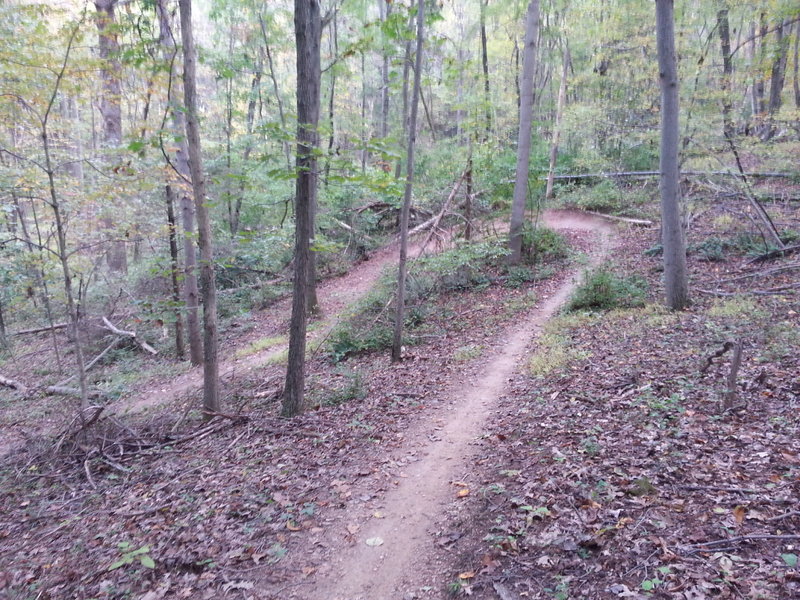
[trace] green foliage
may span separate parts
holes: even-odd
[[[120,558],[109,566],[106,570],[112,571],[124,566],[132,565],[136,560],[144,567],[151,569],[155,569],[155,562],[150,555],[150,547],[146,545],[134,550],[130,550],[131,546],[129,542],[122,542],[117,545],[120,553]]]
[[[572,186],[566,186],[559,192],[558,198],[566,204],[585,210],[612,213],[622,209],[622,192],[611,179],[605,178],[599,183],[589,187],[584,185]]]
[[[609,310],[617,308],[630,308],[643,306],[645,302],[646,283],[642,278],[635,276],[621,278],[609,270],[603,268],[591,273],[585,273],[583,282],[575,291],[567,306],[567,310],[571,311],[586,310]]]
[[[526,224],[523,234],[523,253],[532,263],[541,262],[551,259],[558,259],[565,258],[568,253],[568,245],[563,235],[552,229],[540,225],[534,228]]]
[[[326,382],[313,390],[311,396],[311,401],[313,405],[321,406],[335,406],[354,401],[359,401],[365,398],[367,394],[367,389],[364,383],[362,373],[357,370],[352,370],[342,366],[337,369],[336,375],[331,383]]]

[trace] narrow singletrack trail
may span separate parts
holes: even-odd
[[[405,476],[382,499],[381,519],[369,514],[344,516],[350,521],[363,523],[354,545],[341,542],[330,554],[336,558],[310,583],[314,589],[305,588],[298,597],[316,600],[392,600],[416,597],[415,592],[427,582],[418,579],[429,567],[436,550],[430,530],[452,502],[458,489],[452,482],[465,480],[465,474],[476,470],[470,461],[470,446],[480,435],[509,379],[524,362],[531,344],[547,320],[552,317],[576,287],[580,270],[576,270],[551,294],[508,329],[499,352],[480,369],[474,379],[455,382],[449,392],[450,403],[441,409],[432,409],[407,433],[405,445],[399,452],[413,455],[420,459],[405,467]],[[548,211],[545,215],[545,223],[552,228],[589,231],[596,235],[597,242],[589,263],[595,266],[607,256],[613,245],[613,228],[606,220],[571,211]],[[436,424],[436,435],[431,435],[431,424]],[[368,545],[367,540],[374,544],[379,537],[381,545]]]

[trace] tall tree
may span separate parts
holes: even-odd
[[[479,0],[480,4],[480,23],[479,23],[481,42],[481,50],[482,66],[484,85],[485,120],[485,136],[487,140],[491,134],[492,121],[489,67],[488,62],[486,23],[486,9],[489,0]]]
[[[567,82],[571,61],[571,57],[568,42],[564,41],[562,73],[560,82],[550,150],[549,163],[549,167],[546,187],[545,198],[549,200],[554,197],[554,185],[555,169],[558,155],[561,124],[566,96],[567,86]]]
[[[411,204],[414,173],[414,159],[419,101],[421,94],[421,83],[422,61],[424,42],[424,0],[419,0],[417,6],[417,32],[413,90],[411,100],[411,111],[408,126],[408,140],[406,164],[406,177],[404,197],[401,213],[400,232],[400,251],[398,273],[398,284],[396,298],[396,307],[391,356],[392,362],[396,362],[402,359],[402,337],[404,317],[405,290],[407,270],[408,230],[409,216]]]
[[[121,67],[119,56],[118,27],[115,12],[118,0],[94,0],[97,13],[95,21],[98,32],[98,53],[101,63],[102,92],[99,102],[100,111],[102,118],[103,143],[106,148],[113,150],[118,148],[122,142]],[[114,220],[110,215],[113,207],[107,207],[104,211],[103,224],[113,238],[107,257],[109,267],[112,271],[127,272],[127,251],[125,242],[115,230]]]
[[[681,216],[681,196],[679,176],[679,85],[674,36],[674,11],[673,0],[656,0],[656,18],[657,48],[661,97],[660,185],[665,289],[667,304],[672,310],[680,310],[688,305],[689,299],[685,240]]]
[[[294,18],[297,55],[297,132],[294,271],[292,310],[287,371],[282,406],[282,415],[288,417],[297,416],[304,408],[305,359],[307,316],[308,308],[308,283],[310,275],[310,241],[313,234],[313,213],[316,201],[318,183],[317,176],[317,153],[319,145],[318,127],[320,108],[321,67],[320,62],[321,24],[319,0],[295,0]]]
[[[197,270],[197,236],[195,226],[195,211],[193,199],[190,193],[191,179],[185,121],[186,117],[184,109],[175,99],[174,87],[180,87],[180,81],[173,81],[174,69],[170,68],[167,102],[170,106],[171,123],[173,140],[177,149],[175,153],[175,169],[180,180],[178,188],[179,194],[179,203],[183,232],[182,241],[184,257],[183,298],[185,305],[190,361],[195,366],[203,364],[203,349],[199,310],[199,290]],[[167,5],[167,0],[159,0],[156,6],[158,13],[161,43],[165,62],[171,65],[175,64],[177,46],[172,27],[172,18]]]
[[[184,57],[184,100],[186,115],[186,134],[192,183],[198,227],[198,240],[201,257],[201,281],[203,301],[204,333],[204,388],[203,407],[206,414],[218,412],[220,408],[218,366],[218,340],[216,286],[214,276],[214,263],[211,226],[207,202],[205,178],[203,168],[197,108],[196,65],[196,52],[193,35],[192,18],[192,0],[179,0],[181,27]]]
[[[532,124],[534,80],[536,68],[536,48],[539,25],[539,0],[531,0],[527,10],[525,34],[522,77],[520,87],[519,129],[518,136],[516,174],[511,213],[509,246],[510,250],[509,263],[518,264],[521,260],[525,210],[528,187]]]

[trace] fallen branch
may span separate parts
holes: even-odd
[[[728,410],[732,409],[738,396],[736,385],[736,381],[742,360],[742,342],[738,340],[733,343],[733,355],[730,370],[727,379],[727,389],[724,395],[723,402],[723,410]]]
[[[80,389],[63,386],[55,385],[53,386],[48,386],[44,388],[45,393],[49,395],[58,395],[78,397],[78,398],[82,397]],[[104,392],[95,389],[95,390],[88,390],[88,397],[94,399],[101,399],[107,396]]]
[[[623,172],[607,172],[555,175],[553,179],[560,180],[572,180],[598,178],[622,178],[645,177],[653,177],[660,176],[660,171],[627,171]],[[727,176],[731,177],[742,178],[742,174],[727,171],[681,171],[680,176]],[[780,172],[752,172],[743,174],[745,177],[760,178],[795,178],[797,174]],[[543,181],[548,178],[545,176],[538,178]]]
[[[7,378],[3,376],[0,376],[0,386],[2,386],[14,389],[18,391],[24,395],[27,393],[27,388],[21,383],[17,381]]]
[[[465,170],[452,189],[448,197],[442,207],[439,213],[424,223],[409,231],[409,236],[425,229],[430,225],[430,231],[422,245],[423,250],[430,241],[434,232],[438,227],[440,222],[447,212],[457,193],[466,177],[468,171]]]
[[[787,246],[783,248],[773,250],[754,258],[749,261],[750,264],[764,261],[789,255],[794,253],[800,251],[800,244],[797,245]]]
[[[734,342],[729,340],[724,343],[723,347],[711,355],[706,358],[706,362],[700,369],[700,373],[705,373],[711,366],[715,358],[719,358],[723,355],[734,346]]]
[[[764,534],[762,535],[757,534],[753,535],[745,535],[711,541],[691,545],[684,547],[692,553],[697,552],[701,552],[705,548],[713,549],[713,547],[727,544],[744,542],[758,540],[796,540],[800,539],[800,535],[793,534],[777,535],[772,535]]]
[[[106,317],[101,317],[106,329],[119,336],[131,339],[141,348],[152,355],[157,355],[158,351],[156,350],[146,342],[138,338],[136,332],[123,330],[118,328],[111,323]]]
[[[8,334],[11,336],[15,336],[31,334],[57,330],[63,329],[68,327],[70,323],[58,323],[51,326],[33,328],[19,331]]]

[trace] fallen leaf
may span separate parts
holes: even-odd
[[[462,498],[467,496],[470,494],[470,490],[468,488],[464,488],[464,489],[459,490],[457,494],[457,497]]]
[[[288,520],[286,523],[286,528],[291,531],[296,532],[301,530],[301,527],[292,520]]]
[[[741,525],[745,518],[747,511],[746,507],[742,505],[737,505],[733,510],[733,514],[735,518],[737,525]]]
[[[374,537],[372,538],[368,538],[365,543],[369,546],[374,547],[380,546],[383,545],[384,541],[382,538],[378,537]]]
[[[462,579],[470,579],[475,577],[475,572],[473,571],[466,571],[459,574],[459,578]]]
[[[348,524],[346,527],[347,531],[352,535],[354,535],[358,532],[360,528],[358,525],[354,524]]]
[[[232,590],[232,589],[245,590],[254,589],[254,583],[247,581],[240,581],[238,582],[229,582],[223,585],[222,587],[225,592]]]

